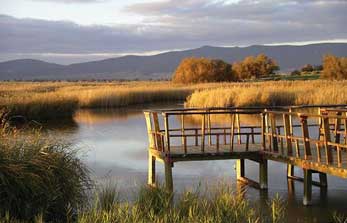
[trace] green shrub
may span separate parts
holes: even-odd
[[[76,215],[77,209],[85,204],[87,196],[87,190],[91,184],[87,168],[77,157],[75,149],[68,144],[60,143],[42,139],[39,135],[30,137],[19,135],[11,135],[5,132],[0,138],[0,216],[4,217],[7,214],[13,218],[27,220],[33,219],[41,215],[45,221],[66,221]]]

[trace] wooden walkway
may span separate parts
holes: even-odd
[[[268,160],[277,161],[287,164],[287,177],[293,179],[304,181],[304,194],[303,203],[308,206],[311,202],[312,184],[327,188],[327,174],[347,178],[347,105],[314,106],[278,107],[264,108],[231,108],[177,109],[144,112],[148,131],[149,145],[148,185],[156,185],[155,164],[157,160],[163,162],[165,167],[165,182],[168,190],[173,191],[172,170],[175,162],[207,160],[236,159],[237,179],[243,183],[247,183],[260,189],[268,189],[267,176]],[[259,163],[259,182],[249,179],[245,175],[245,158]],[[304,179],[294,176],[294,166],[304,169]],[[309,108],[316,109],[317,113],[300,113],[296,111]],[[320,182],[313,182],[311,176],[315,173],[319,174]]]

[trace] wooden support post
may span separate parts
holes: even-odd
[[[268,187],[268,163],[266,159],[262,159],[264,160],[260,160],[259,165],[259,183],[260,189],[267,189]]]
[[[236,161],[236,175],[238,180],[243,178],[244,176],[245,178],[245,160],[243,159],[239,159],[237,160]]]
[[[168,159],[164,161],[165,169],[165,186],[167,191],[169,192],[173,192],[173,186],[172,169],[172,164]]]
[[[153,156],[152,155],[150,151],[149,150],[148,159],[148,185],[152,186],[156,186],[156,175],[155,164],[156,158]]]
[[[303,205],[311,205],[312,195],[312,171],[308,169],[304,169],[304,190]]]
[[[300,117],[301,121],[301,125],[304,141],[304,158],[305,160],[308,159],[309,156],[311,156],[311,151],[309,139],[309,133],[307,120],[307,116],[301,115]]]
[[[287,177],[290,178],[295,176],[294,171],[294,165],[290,164],[287,164]]]
[[[322,172],[319,173],[320,185],[322,187],[327,187],[328,185],[327,178],[327,174],[325,173],[320,173]]]

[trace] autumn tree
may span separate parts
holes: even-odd
[[[259,55],[255,57],[253,56],[246,57],[243,61],[233,63],[233,70],[238,79],[253,79],[261,77],[267,76],[274,73],[274,71],[278,70],[279,68],[275,60],[272,59],[263,54],[259,54]]]
[[[323,68],[321,77],[323,78],[330,79],[339,79],[337,80],[343,79],[347,79],[347,57],[337,57],[333,55],[325,55],[323,59]]]
[[[187,58],[183,59],[179,65],[174,73],[172,78],[173,82],[178,83],[198,83],[211,82],[234,81],[235,79],[232,73],[232,68],[231,64],[229,64],[221,60],[215,60],[204,58],[196,58],[190,57],[192,58]]]

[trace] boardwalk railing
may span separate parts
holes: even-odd
[[[241,125],[240,119],[240,115],[246,116],[252,115],[258,117],[262,110],[249,110],[215,109],[213,110],[173,111],[159,113],[157,112],[145,112],[147,122],[150,145],[151,149],[157,150],[168,154],[180,152],[185,155],[199,151],[201,154],[208,153],[221,153],[232,152],[236,149],[246,151],[250,151],[250,146],[256,144],[256,137],[261,135],[261,126],[253,125]],[[159,115],[163,117],[163,122],[164,128],[160,128]],[[171,118],[180,124],[178,126],[171,122]]]
[[[322,109],[319,114],[309,114],[290,112],[266,111],[263,114],[263,132],[262,149],[267,153],[277,155],[288,158],[294,158],[312,162],[312,164],[324,164],[328,166],[339,167],[345,167],[347,158],[343,159],[342,152],[347,152],[347,116],[346,118],[347,109],[330,109],[328,110]],[[281,124],[276,123],[282,117]]]
[[[304,204],[309,204],[311,199],[311,184],[327,187],[327,173],[340,177],[347,178],[347,105],[322,105],[315,106],[236,108],[208,108],[176,109],[149,111],[144,112],[148,131],[149,145],[149,155],[148,184],[155,185],[155,160],[164,161],[165,167],[165,176],[167,188],[172,190],[173,186],[172,179],[172,169],[174,162],[200,160],[237,159],[237,176],[238,180],[247,182],[257,186],[262,189],[267,189],[267,160],[279,161],[288,165],[287,177],[304,181]],[[259,184],[245,177],[244,164],[245,158],[259,163]],[[302,168],[304,172],[304,178],[294,177],[294,166]],[[320,183],[312,182],[312,173],[318,173],[320,177]],[[316,111],[306,110],[303,114],[301,109],[313,109]]]

